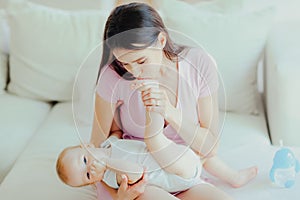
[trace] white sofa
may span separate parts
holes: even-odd
[[[19,3],[9,4],[9,8],[0,11],[0,144],[0,200],[36,199],[91,200],[97,199],[94,187],[74,188],[67,187],[58,180],[55,170],[55,161],[59,152],[66,146],[77,144],[82,140],[88,142],[91,126],[91,115],[93,108],[93,84],[95,80],[101,49],[98,45],[105,20],[114,5],[103,1],[67,2],[62,5],[60,1],[39,1],[49,6],[74,10],[70,11],[36,5],[18,0]],[[210,181],[230,194],[236,199],[296,199],[300,194],[300,175],[298,175],[295,186],[290,189],[281,189],[271,184],[268,175],[277,146],[272,146],[269,134],[276,145],[281,138],[286,145],[290,145],[296,156],[300,159],[300,146],[299,126],[300,82],[298,78],[300,61],[300,46],[299,42],[300,28],[300,19],[296,20],[283,19],[277,16],[281,23],[274,23],[274,9],[267,1],[257,4],[247,0],[216,1],[190,4],[176,0],[171,1],[151,1],[159,10],[167,26],[175,30],[170,33],[180,41],[194,45],[201,43],[215,58],[219,67],[221,84],[220,99],[222,135],[219,153],[224,160],[236,169],[258,164],[259,173],[256,179],[242,188],[234,189],[206,174]],[[264,54],[264,76],[257,76],[257,65]],[[77,11],[88,7],[94,10]],[[256,85],[262,83],[263,77],[264,87]],[[186,33],[188,37],[181,35]],[[4,6],[1,1],[0,6]]]

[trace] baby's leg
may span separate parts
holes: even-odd
[[[190,178],[194,177],[197,171],[197,166],[201,165],[200,159],[190,148],[183,145],[179,145],[175,143],[166,137],[163,133],[162,127],[160,130],[152,128],[150,124],[150,127],[146,127],[145,136],[145,142],[149,151],[156,161],[160,166],[162,168],[166,171],[180,176],[184,178]],[[151,113],[152,123],[156,123],[157,126],[158,122],[160,114],[156,113]]]
[[[258,170],[259,169],[255,166],[237,171],[233,169],[230,167],[217,156],[212,156],[214,157],[207,158],[203,164],[204,169],[212,175],[229,184],[233,187],[237,188],[242,186],[246,184],[254,178],[256,177]]]

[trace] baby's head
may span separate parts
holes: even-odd
[[[60,179],[66,184],[74,187],[78,187],[92,184],[96,182],[102,180],[100,174],[96,174],[94,168],[94,164],[95,159],[84,149],[80,146],[72,146],[64,149],[60,154],[57,160],[56,167],[57,173]]]

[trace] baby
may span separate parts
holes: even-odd
[[[145,143],[140,141],[120,139],[114,142],[107,148],[96,148],[92,145],[88,145],[84,148],[81,146],[68,147],[61,152],[58,158],[56,167],[58,175],[62,181],[68,185],[75,187],[89,185],[102,180],[108,185],[113,188],[118,188],[121,181],[121,175],[124,174],[127,176],[129,184],[133,184],[142,179],[145,174],[147,175],[147,184],[162,188],[169,192],[183,191],[197,184],[204,183],[200,178],[202,167],[199,157],[189,148],[182,145],[175,144],[177,148],[185,149],[177,160],[176,159],[169,162],[165,162],[163,168],[157,162],[149,152]],[[188,163],[186,163],[185,167],[179,168],[176,163],[180,160],[183,161],[188,158]],[[145,166],[147,170],[143,170]]]
[[[175,143],[164,135],[162,129],[163,123],[163,119],[159,114],[152,112],[146,112],[146,125],[144,142],[133,140],[119,139],[112,143],[106,148],[96,148],[92,145],[87,145],[84,149],[80,146],[69,147],[62,151],[57,160],[57,172],[61,180],[68,185],[76,187],[92,184],[102,180],[110,187],[117,189],[121,182],[123,173],[127,176],[129,184],[133,184],[139,181],[146,174],[148,178],[147,184],[162,188],[169,192],[176,192],[185,190],[199,184],[207,183],[201,179],[200,176],[202,169],[202,164],[199,156],[194,153],[189,147]],[[229,174],[232,170],[225,165],[215,157],[210,162],[210,173],[219,178],[226,181],[235,187],[239,187],[245,184],[255,177],[258,169],[254,167]],[[230,174],[237,174],[231,178]],[[147,168],[146,172],[143,168]]]

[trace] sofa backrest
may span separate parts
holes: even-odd
[[[8,11],[10,31],[10,81],[8,87],[8,91],[18,95],[45,101],[71,101],[73,86],[75,76],[81,63],[87,55],[101,40],[105,22],[109,13],[103,10],[85,11],[66,11],[43,6],[24,1],[19,1],[8,4]]]
[[[45,0],[32,0],[30,1],[46,4],[46,7],[19,0],[9,7],[9,22],[11,31],[10,58],[10,81],[8,87],[8,91],[15,94],[45,101],[70,101],[74,92],[74,82],[81,65],[86,57],[95,46],[100,42],[104,24],[107,17],[113,6],[112,1],[90,0],[86,1],[78,0],[69,0],[62,3],[58,0],[49,1]],[[185,35],[182,41],[200,45],[210,53],[217,62],[220,74],[220,106],[222,110],[244,113],[256,113],[256,98],[257,94],[256,77],[257,64],[262,52],[272,19],[272,9],[266,4],[261,5],[257,0],[252,5],[250,0],[206,1],[191,4],[177,0],[151,0],[162,16],[167,27]],[[81,11],[93,6],[96,10]],[[59,7],[73,11],[60,10],[52,7]],[[98,61],[95,59],[95,68]]]
[[[210,1],[191,4],[178,0],[157,0],[154,1],[162,16],[165,22],[166,26],[181,33],[186,36],[183,41],[185,44],[190,42],[193,46],[196,45],[200,46],[213,56],[218,66],[220,82],[219,97],[220,108],[224,111],[230,111],[242,113],[253,114],[257,113],[257,97],[258,93],[257,86],[257,66],[262,54],[267,37],[268,31],[271,27],[274,13],[273,7],[268,5],[260,6],[254,4],[250,7],[251,3],[247,0]]]

